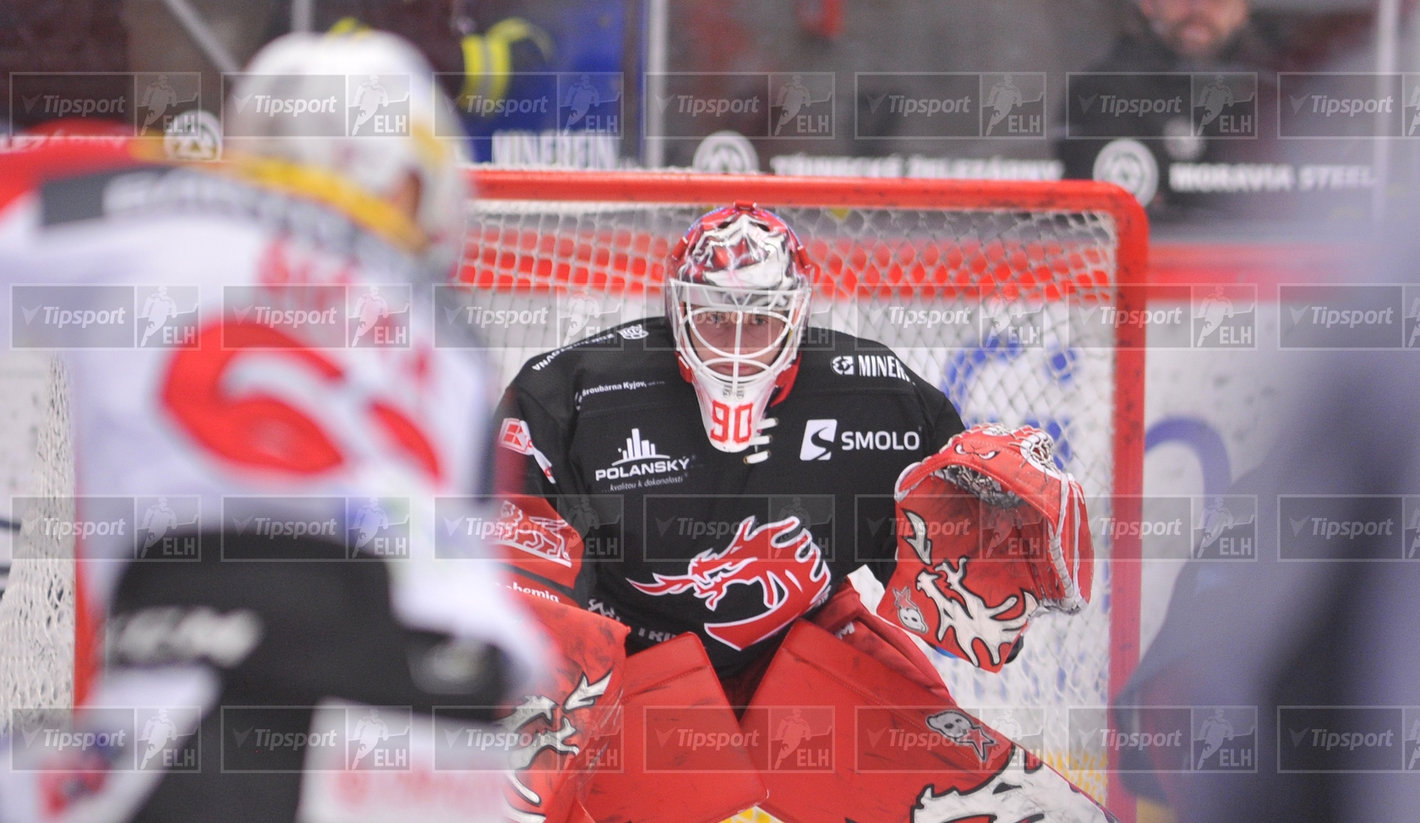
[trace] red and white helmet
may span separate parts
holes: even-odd
[[[768,428],[764,413],[776,389],[788,390],[794,375],[800,345],[807,323],[809,302],[817,270],[795,233],[781,218],[751,203],[739,202],[701,216],[672,251],[666,292],[667,318],[672,328],[682,373],[695,389],[703,422],[712,445],[725,452],[740,452],[756,444],[761,429]]]
[[[438,87],[430,65],[414,47],[395,35],[372,30],[341,35],[287,34],[264,46],[234,82],[224,115],[226,145],[235,153],[271,158],[332,172],[370,194],[383,198],[412,174],[419,186],[414,218],[428,257],[437,266],[452,268],[462,244],[464,211],[469,193],[461,170],[463,139],[453,107]],[[407,121],[393,134],[360,133],[359,88],[380,78],[408,78]],[[335,89],[339,90],[333,105],[326,105]],[[406,113],[402,99],[397,113]]]

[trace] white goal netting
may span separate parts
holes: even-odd
[[[76,601],[73,540],[47,536],[33,526],[40,516],[66,522],[73,520],[73,464],[67,384],[59,360],[34,353],[10,353],[0,359],[0,419],[7,434],[0,452],[0,482],[5,483],[2,516],[8,525],[1,537],[8,549],[0,549],[0,562],[8,566],[8,578],[0,599],[0,732],[8,728],[15,710],[64,707],[73,705]]]

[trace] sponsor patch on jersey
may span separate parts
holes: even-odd
[[[662,485],[682,481],[692,460],[691,456],[673,457],[661,453],[655,443],[642,437],[639,428],[633,428],[624,445],[617,449],[619,457],[609,465],[596,469],[594,476],[596,481],[631,481],[636,486]],[[623,488],[630,488],[634,486],[628,485]]]
[[[866,377],[892,377],[910,382],[912,378],[910,372],[897,356],[889,354],[836,355],[829,363],[833,373],[843,376]]]
[[[506,418],[501,422],[498,440],[499,445],[521,455],[533,457],[549,481],[556,484],[552,473],[550,460],[533,443],[528,425],[525,421],[515,418]]]
[[[900,431],[876,430],[840,430],[838,419],[811,419],[806,422],[799,458],[803,461],[819,461],[831,459],[835,452],[872,451],[915,451],[921,448],[921,434],[916,430]]]
[[[648,381],[638,380],[629,380],[615,383],[601,384],[579,390],[574,396],[574,404],[579,410],[584,399],[590,396],[611,392],[622,391],[633,391],[663,384],[665,381],[657,380]]]

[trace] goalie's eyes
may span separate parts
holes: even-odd
[[[748,328],[759,328],[768,326],[776,319],[760,314],[744,314],[741,320],[737,315],[741,313],[725,311],[709,311],[697,313],[696,318],[697,325],[702,324],[719,327],[736,325],[737,323]]]

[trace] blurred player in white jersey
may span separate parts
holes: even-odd
[[[182,561],[139,554],[134,529],[79,529],[80,572],[97,620],[106,620],[105,669],[76,725],[87,737],[15,734],[15,758],[36,771],[0,771],[0,816],[7,819],[202,820],[382,819],[382,793],[339,793],[340,776],[314,771],[324,719],[393,706],[431,723],[435,706],[453,706],[444,717],[477,724],[528,687],[541,672],[540,644],[476,542],[458,546],[459,561],[433,557],[433,500],[470,500],[487,491],[493,395],[485,367],[461,351],[434,347],[432,329],[412,328],[408,346],[381,349],[347,346],[344,299],[379,284],[415,285],[416,301],[450,272],[460,243],[465,192],[454,142],[435,138],[434,119],[444,100],[418,52],[390,35],[287,36],[267,46],[234,82],[225,163],[181,168],[147,158],[144,145],[52,143],[0,158],[0,282],[24,310],[0,318],[0,347],[61,349],[72,382],[80,525],[105,501],[162,498],[181,510],[163,540],[192,550]],[[347,109],[290,103],[325,99],[331,79],[410,75],[410,128],[400,137],[339,137]],[[398,797],[402,814],[473,820],[505,820],[498,770],[425,776],[438,791]],[[411,513],[408,555],[395,560],[350,559],[346,513],[367,500],[402,500]],[[134,287],[160,284],[197,293],[196,335],[183,345],[141,347]],[[202,719],[163,758],[180,767],[137,769],[136,731],[124,728],[124,706],[160,707]],[[45,747],[49,739],[109,741],[107,746]]]

